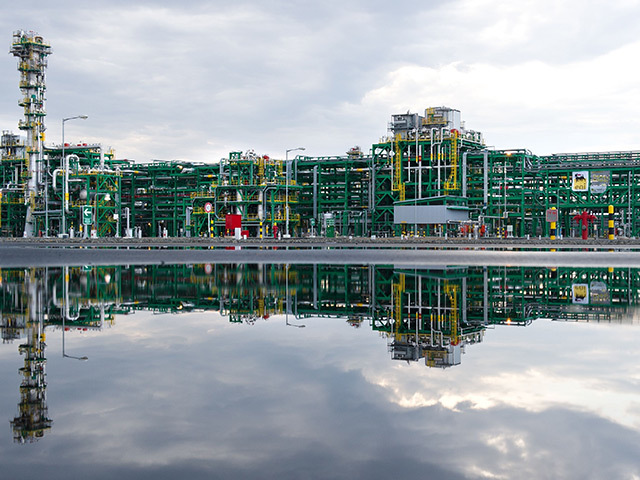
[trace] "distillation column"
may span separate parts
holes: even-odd
[[[26,131],[26,162],[24,174],[26,176],[25,201],[27,208],[24,232],[24,237],[30,237],[34,235],[34,217],[35,201],[46,180],[43,176],[43,149],[45,126],[45,93],[46,89],[45,72],[47,65],[47,57],[51,52],[51,47],[43,41],[42,37],[33,32],[16,31],[13,35],[13,42],[10,52],[19,59],[18,68],[21,74],[20,87],[23,97],[19,103],[24,109],[24,119],[19,122],[19,129]]]

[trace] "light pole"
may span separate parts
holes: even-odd
[[[290,238],[289,229],[289,202],[288,195],[289,179],[290,171],[288,159],[288,153],[294,151],[305,150],[305,147],[299,147],[291,149],[287,149],[285,155],[286,175],[285,198],[285,212],[286,218],[285,229],[285,233],[284,238]]]
[[[60,233],[66,234],[66,216],[69,197],[68,184],[69,179],[68,170],[68,163],[65,154],[65,136],[64,132],[65,126],[65,122],[75,119],[87,119],[88,115],[78,115],[80,116],[67,117],[62,119],[62,166],[64,174],[63,193],[63,199],[61,207],[62,223],[62,228]]]

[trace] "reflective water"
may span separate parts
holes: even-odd
[[[148,266],[3,270],[1,276],[0,412],[7,425],[0,439],[1,478],[401,478],[408,475],[430,478],[640,478],[640,333],[638,315],[640,271],[632,269],[463,267],[433,270],[373,266],[289,265],[166,265]]]

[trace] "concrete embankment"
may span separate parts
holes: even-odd
[[[235,240],[231,239],[174,238],[114,239],[0,239],[0,268],[72,265],[122,265],[145,264],[222,263],[236,263],[365,264],[390,265],[426,268],[440,268],[469,265],[539,266],[630,267],[640,267],[640,242],[630,239],[609,241],[566,239],[561,241],[486,239],[479,240],[430,238],[356,239],[341,238],[331,239]]]
[[[256,247],[287,247],[310,248],[330,246],[348,248],[392,248],[417,247],[432,248],[436,247],[457,248],[482,247],[489,248],[519,248],[536,249],[540,248],[573,249],[580,248],[603,249],[640,249],[640,239],[632,238],[619,238],[612,241],[603,238],[583,240],[579,238],[567,238],[552,240],[545,238],[526,239],[522,238],[502,238],[488,237],[476,239],[465,238],[421,237],[390,237],[386,238],[348,237],[325,238],[321,237],[299,237],[286,239],[260,238],[251,238],[239,240],[229,237],[216,237],[212,238],[202,237],[182,237],[164,238],[156,237],[134,238],[116,238],[112,237],[92,238],[38,238],[0,238],[0,248],[4,246],[63,247],[151,248],[156,247],[199,248],[237,246]]]

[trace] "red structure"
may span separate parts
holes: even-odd
[[[233,214],[227,214],[225,217],[225,230],[227,235],[233,235],[235,232],[235,228],[242,228],[242,219],[241,215]]]
[[[596,220],[596,216],[590,213],[585,210],[581,214],[573,216],[573,220],[577,221],[582,223],[582,239],[585,240],[588,238],[588,227],[589,223]]]

